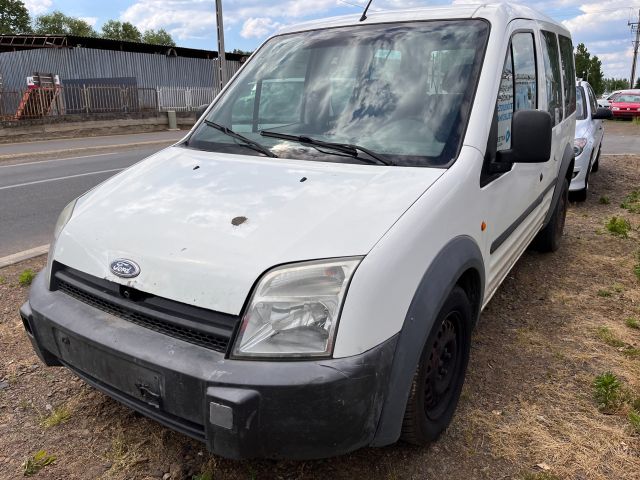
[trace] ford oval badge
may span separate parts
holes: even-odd
[[[140,272],[140,267],[134,262],[130,260],[124,259],[117,259],[110,263],[110,269],[112,273],[120,277],[125,278],[132,278],[138,276]]]

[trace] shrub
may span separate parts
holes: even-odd
[[[629,221],[621,217],[614,216],[607,222],[606,227],[611,234],[625,238],[628,237],[628,233],[631,228],[631,225]]]
[[[621,385],[616,375],[610,372],[606,372],[596,377],[593,384],[594,390],[594,397],[598,404],[599,411],[607,412],[612,412],[619,407],[621,399]]]

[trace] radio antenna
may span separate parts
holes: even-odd
[[[359,21],[361,22],[367,19],[367,13],[370,6],[373,0],[369,0],[365,8]]]

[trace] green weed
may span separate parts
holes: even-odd
[[[607,205],[610,204],[610,200],[608,196],[604,195],[600,197],[599,202],[599,203],[603,205]]]
[[[45,450],[40,450],[30,457],[25,460],[23,464],[24,472],[24,476],[29,476],[33,475],[37,473],[43,468],[55,462],[56,457],[48,454]]]
[[[610,346],[618,348],[626,346],[624,342],[615,336],[615,335],[607,326],[603,326],[598,328],[597,333],[599,338],[605,343]]]
[[[610,372],[606,372],[596,377],[593,384],[594,390],[594,397],[598,404],[599,410],[603,412],[610,412],[614,411],[619,407],[621,400],[621,384],[616,375]]]
[[[601,297],[607,298],[612,296],[612,293],[608,290],[604,289],[600,289],[597,291],[597,295]]]
[[[2,276],[0,276],[0,285],[2,285],[6,284],[6,278]]]
[[[631,225],[629,221],[621,217],[613,216],[605,225],[607,230],[613,235],[622,237],[627,239],[629,230],[631,230]]]
[[[628,418],[631,425],[633,429],[635,434],[640,434],[640,413],[639,413],[635,410],[631,410],[628,415]]]
[[[630,317],[625,320],[625,325],[630,328],[635,329],[640,329],[640,323],[637,318],[632,317]]]
[[[35,277],[35,272],[31,269],[26,269],[20,274],[19,279],[19,284],[22,286],[30,286],[32,282]]]
[[[633,271],[639,282],[640,280],[640,252],[638,252],[636,256],[637,262],[634,266]]]
[[[621,204],[621,208],[625,209],[633,213],[640,213],[640,189],[636,189],[631,192],[624,200]]]
[[[71,416],[71,412],[63,405],[54,409],[49,416],[42,421],[42,425],[46,428],[50,428],[58,425],[67,421]]]

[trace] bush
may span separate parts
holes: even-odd
[[[621,400],[621,385],[616,375],[610,372],[606,372],[597,376],[594,382],[594,397],[597,401],[599,410],[607,413],[615,411],[619,407]]]
[[[631,228],[631,225],[629,221],[621,217],[614,216],[607,222],[606,227],[609,232],[614,235],[626,238],[628,237],[628,233]]]

